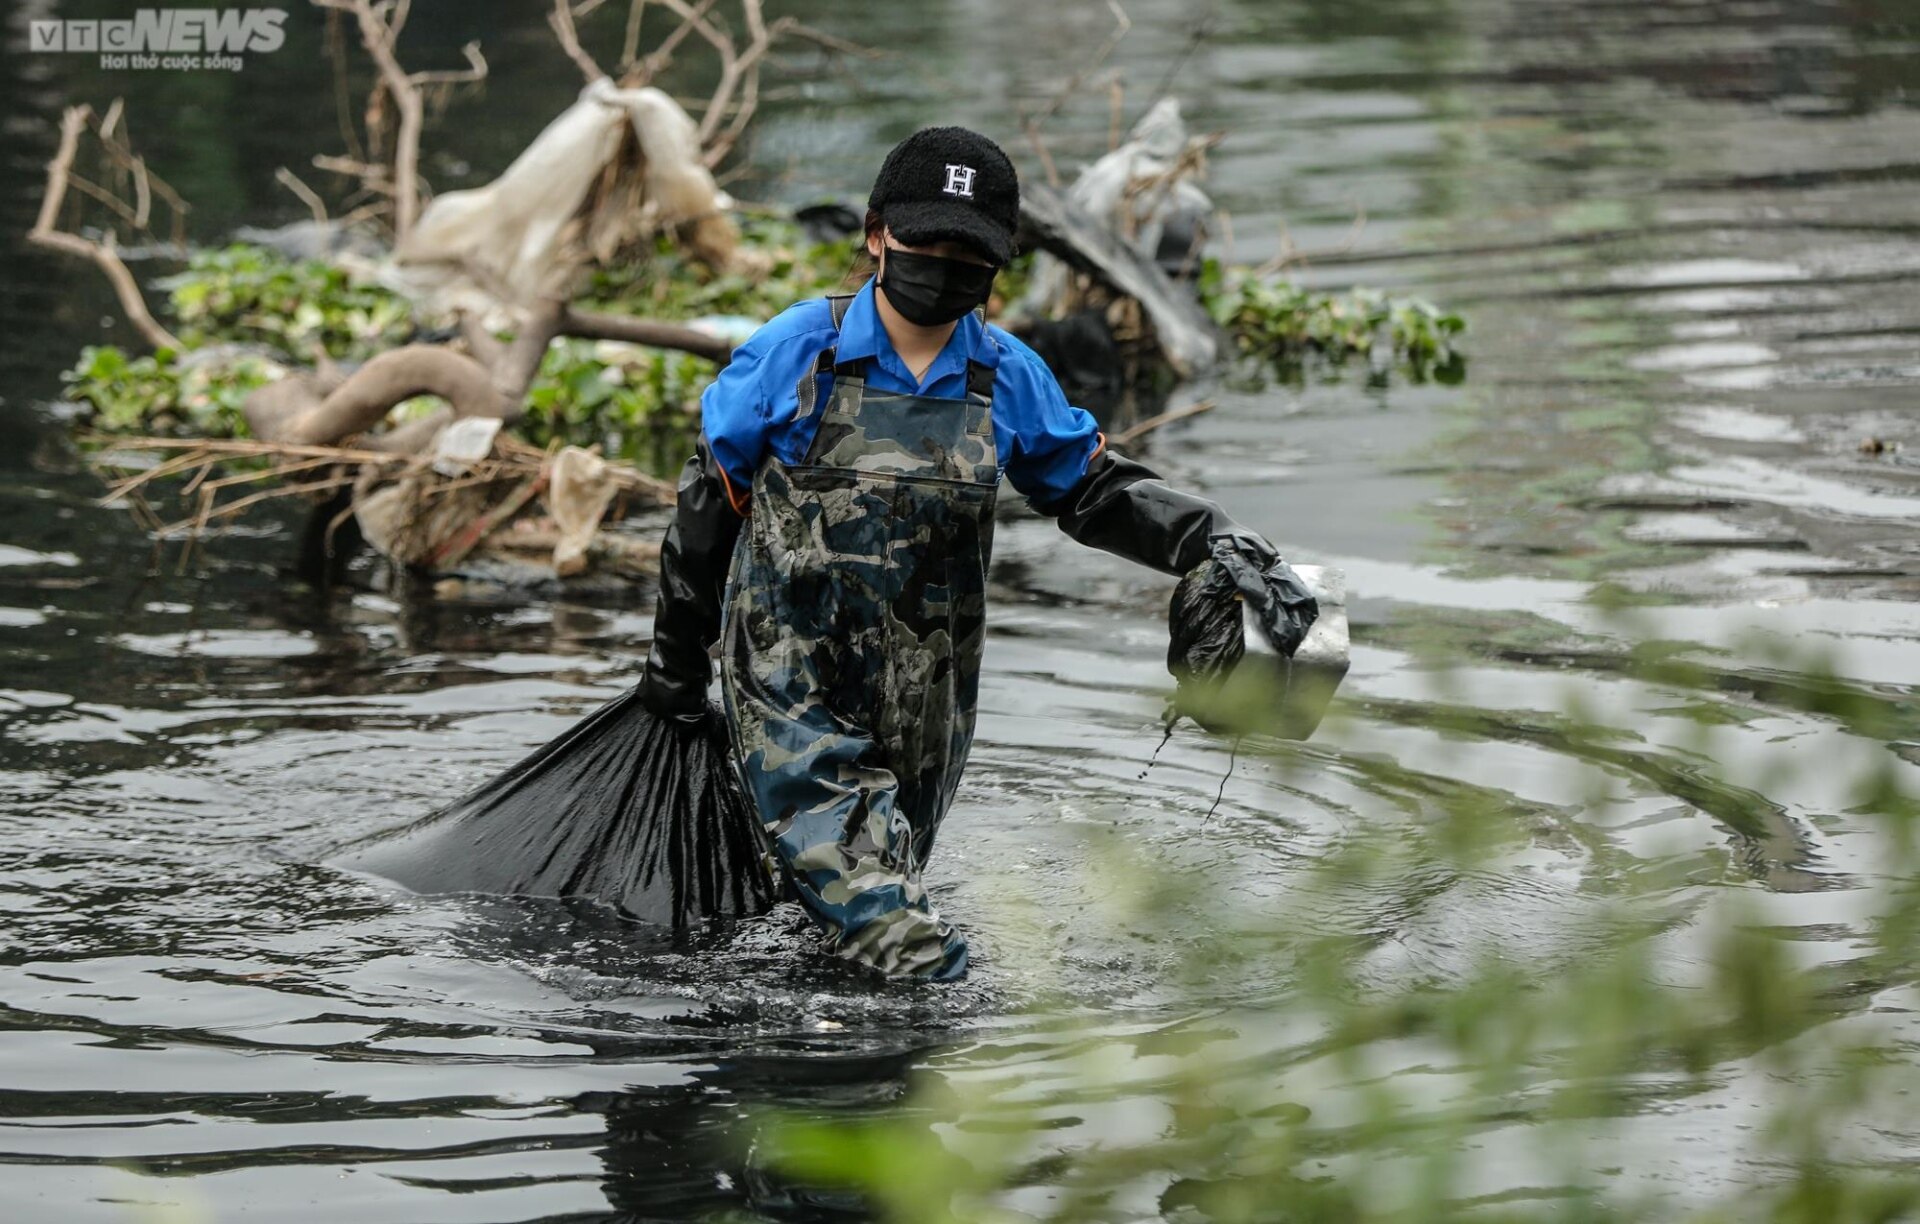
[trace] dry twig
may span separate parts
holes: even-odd
[[[622,57],[619,65],[623,76],[635,70],[639,62],[638,51],[643,16],[647,0],[631,0],[623,44]]]
[[[103,271],[132,327],[154,348],[181,348],[180,341],[152,316],[138,282],[119,255],[111,229],[98,241],[59,228],[59,219],[70,185],[104,201],[136,230],[149,230],[152,197],[157,191],[173,210],[177,235],[186,206],[181,198],[149,171],[141,158],[132,152],[119,126],[123,109],[117,100],[104,120],[97,121],[90,106],[69,107],[63,115],[60,142],[48,169],[47,185],[38,216],[27,236],[32,244],[90,260]],[[73,175],[81,135],[90,128],[96,133],[108,165],[131,181],[137,200],[130,206],[111,193]]]
[[[590,0],[577,11],[567,0],[554,0],[553,9],[548,15],[548,22],[563,50],[575,63],[589,83],[607,76],[590,54],[580,44],[575,23],[578,16],[584,16],[599,4],[600,0]]]
[[[324,224],[329,218],[324,202],[317,193],[289,169],[285,165],[276,169],[275,179],[307,204],[314,220],[318,223]]]
[[[1167,411],[1139,422],[1118,434],[1108,439],[1108,444],[1116,448],[1123,448],[1169,424],[1196,416],[1216,408],[1216,402],[1207,398],[1179,408]]]
[[[622,82],[630,87],[648,84],[671,61],[674,51],[695,29],[694,19],[682,14],[682,20],[652,53],[635,61],[627,70],[627,78]],[[702,20],[718,0],[702,0],[693,10],[694,16]]]
[[[518,488],[542,479],[553,457],[546,451],[502,434],[489,457],[474,464],[466,476],[449,478],[433,475],[432,456],[387,453],[361,448],[285,444],[246,439],[198,439],[103,436],[92,439],[104,447],[88,460],[101,471],[127,471],[137,454],[169,456],[153,466],[110,480],[102,505],[126,504],[148,529],[165,538],[180,534],[191,540],[265,502],[316,496],[359,484],[371,472],[385,479],[425,477],[422,495],[429,500],[477,485],[511,482]],[[655,504],[673,504],[676,494],[673,484],[622,463],[608,464],[618,491]],[[195,514],[170,524],[155,513],[145,494],[157,482],[191,473],[195,474],[181,492],[195,499]],[[247,460],[264,462],[259,468],[208,479],[220,465]],[[221,499],[224,493],[268,482],[275,486]]]
[[[409,12],[408,0],[391,0],[377,5],[374,0],[310,0],[315,6],[352,15],[356,19],[363,46],[374,61],[380,77],[380,86],[369,99],[367,111],[370,137],[382,127],[383,96],[390,98],[399,115],[390,180],[382,184],[387,168],[371,164],[371,159],[356,163],[364,187],[390,192],[394,199],[393,229],[396,243],[405,238],[418,215],[420,194],[419,151],[425,116],[425,90],[478,81],[486,77],[488,68],[476,42],[462,48],[470,66],[463,70],[407,73],[395,55],[395,44]],[[326,168],[334,169],[355,159],[331,159]]]
[[[619,69],[623,88],[645,86],[670,62],[678,46],[691,35],[708,42],[720,59],[720,78],[710,98],[684,104],[701,115],[699,134],[705,163],[713,168],[738,145],[763,99],[760,81],[761,67],[774,43],[784,35],[801,39],[838,54],[873,59],[886,53],[843,39],[785,16],[767,23],[762,0],[740,0],[747,42],[742,47],[725,25],[712,18],[715,0],[631,0]],[[574,4],[567,0],[554,0],[548,20],[562,48],[591,82],[607,75],[579,40],[577,23],[605,2],[592,0]],[[639,54],[641,20],[648,3],[658,3],[681,19],[651,53]]]
[[[743,50],[728,32],[715,25],[685,0],[659,0],[713,47],[720,58],[721,75],[701,119],[699,135],[709,167],[718,163],[735,144],[758,105],[759,66],[774,38],[794,24],[788,17],[767,25],[761,0],[740,0],[749,39]],[[735,110],[735,94],[741,98]]]
[[[656,0],[682,18],[682,27],[675,35],[689,29],[711,44],[721,61],[721,77],[702,115],[699,133],[708,167],[718,165],[738,143],[759,106],[761,66],[775,40],[789,33],[842,53],[876,57],[881,53],[838,38],[784,16],[769,24],[765,19],[762,0],[740,0],[747,37],[746,46],[740,47],[729,33],[706,18],[712,0],[705,0],[697,7],[684,0]],[[649,60],[655,72],[664,63],[658,51]]]
[[[1286,224],[1283,220],[1280,224],[1280,248],[1277,254],[1257,268],[1252,275],[1258,278],[1273,276],[1291,266],[1310,262],[1308,257],[1299,251]],[[1364,205],[1355,203],[1356,214],[1346,237],[1335,247],[1314,253],[1313,258],[1335,257],[1352,251],[1366,229],[1367,217]]]
[[[1054,161],[1044,142],[1042,131],[1044,124],[1087,84],[1092,74],[1110,57],[1132,28],[1131,19],[1118,0],[1106,0],[1115,21],[1115,29],[1083,66],[1060,88],[1046,105],[1024,115],[1021,122],[1023,132],[1039,158],[1050,185],[1056,189],[1061,188],[1061,179]],[[1110,87],[1118,86],[1117,73],[1110,83]]]

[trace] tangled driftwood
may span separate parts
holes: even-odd
[[[596,558],[629,575],[651,572],[659,555],[656,541],[609,537],[597,531],[604,520],[622,518],[629,509],[672,505],[676,492],[669,482],[574,447],[546,452],[505,434],[494,439],[487,455],[448,471],[434,454],[406,455],[373,449],[237,439],[103,438],[91,461],[112,476],[102,503],[126,505],[160,540],[180,540],[189,550],[209,532],[264,502],[336,499],[330,530],[351,514],[380,551],[401,566],[431,570],[452,568],[478,551],[537,555],[561,577],[579,572]],[[192,513],[176,521],[164,518],[148,496],[160,481],[179,480]],[[530,515],[538,502],[545,516]]]

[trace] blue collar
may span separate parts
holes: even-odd
[[[997,370],[1000,362],[999,346],[992,342],[978,316],[970,313],[959,321],[950,340],[930,365],[923,379],[914,380],[894,348],[878,315],[874,297],[878,289],[871,278],[850,304],[837,341],[837,360],[845,363],[873,357],[904,383],[928,387],[949,374],[963,374],[970,359]]]

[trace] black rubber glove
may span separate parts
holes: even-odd
[[[1039,510],[1058,519],[1059,527],[1076,541],[1180,577],[1210,557],[1212,537],[1227,536],[1262,570],[1279,558],[1277,552],[1261,536],[1234,521],[1213,501],[1168,487],[1156,472],[1135,461],[1103,450],[1090,461],[1086,473],[1065,498]]]
[[[1275,548],[1260,534],[1234,521],[1216,502],[1168,487],[1155,471],[1131,459],[1102,450],[1089,464],[1086,473],[1066,498],[1040,511],[1057,517],[1060,528],[1077,541],[1176,576],[1183,576],[1213,557],[1216,542],[1243,556],[1264,582],[1278,610],[1276,646],[1291,656],[1317,616],[1317,604],[1303,579],[1283,561]]]
[[[1272,604],[1271,609],[1263,612],[1262,620],[1276,649],[1290,658],[1304,641],[1318,616],[1317,600],[1301,575],[1277,558],[1262,571],[1261,577]]]
[[[713,673],[709,651],[718,638],[722,619],[722,600],[732,553],[744,519],[732,507],[717,466],[702,435],[680,478],[675,516],[663,539],[653,640],[640,689],[641,703],[655,715],[697,725],[708,717],[707,690]]]

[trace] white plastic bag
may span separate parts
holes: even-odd
[[[568,296],[590,257],[602,258],[632,239],[731,209],[732,203],[705,166],[695,123],[671,97],[656,88],[620,89],[604,77],[587,86],[573,105],[554,119],[495,181],[482,188],[447,192],[434,199],[393,254],[393,268],[402,290],[448,309],[464,309],[490,324],[512,326],[514,313],[542,300]],[[614,196],[600,215],[584,215],[605,172],[617,161],[629,131],[636,137],[640,163],[637,192]]]

